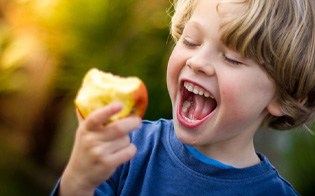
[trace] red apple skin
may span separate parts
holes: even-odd
[[[141,83],[140,87],[134,91],[133,96],[133,100],[135,101],[134,110],[135,108],[135,113],[141,117],[143,117],[145,113],[148,103],[148,94],[146,86],[145,87],[144,83]]]

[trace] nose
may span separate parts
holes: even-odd
[[[186,64],[190,69],[196,73],[198,73],[208,75],[210,76],[215,75],[215,70],[214,63],[215,63],[214,59],[213,52],[202,50],[197,50],[199,51],[195,51],[195,53],[187,60]]]

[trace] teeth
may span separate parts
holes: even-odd
[[[196,86],[193,84],[188,82],[184,82],[184,86],[188,91],[193,93],[197,95],[204,96],[207,98],[215,99],[214,98],[214,97],[210,95],[211,94],[204,89],[200,87]]]
[[[210,97],[210,94],[207,92],[206,93],[205,91],[204,96],[208,98]],[[215,99],[213,98],[215,97],[211,96],[212,99]]]
[[[194,94],[199,94],[199,92],[198,88],[195,87],[193,91]],[[200,92],[202,94],[203,94],[201,90]]]
[[[196,119],[195,121],[193,114],[189,114],[188,118],[187,116],[186,118],[186,112],[187,112],[189,107],[190,107],[192,103],[189,101],[185,101],[183,104],[182,111],[182,115],[186,120],[187,121],[191,123],[193,123],[197,121]]]
[[[182,112],[185,113],[186,113],[191,104],[191,102],[187,101],[186,100],[183,104]]]

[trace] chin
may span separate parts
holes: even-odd
[[[175,118],[173,119],[174,125],[174,129],[176,137],[183,143],[187,145],[194,146],[198,144],[199,139],[201,136],[201,132],[197,130],[192,128],[188,128],[180,123],[177,118]]]

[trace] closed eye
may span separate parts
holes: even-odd
[[[182,41],[182,43],[186,46],[191,48],[194,47],[198,46],[199,45],[191,41],[189,41],[189,40],[184,38]]]
[[[235,65],[239,65],[243,64],[243,63],[231,58],[227,57],[224,55],[224,60],[229,63]]]

